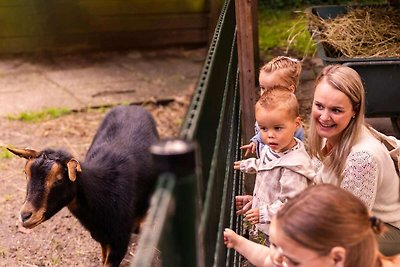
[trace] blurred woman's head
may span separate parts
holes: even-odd
[[[309,187],[294,198],[288,201],[277,214],[271,223],[270,236],[272,248],[276,250],[274,261],[278,266],[332,266],[355,267],[372,267],[380,266],[377,243],[373,234],[381,231],[382,223],[378,220],[371,220],[368,210],[360,200],[350,193],[334,185],[325,184]]]

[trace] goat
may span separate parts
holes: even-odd
[[[102,260],[103,266],[119,266],[128,248],[131,232],[137,230],[148,209],[150,198],[155,186],[157,175],[150,152],[150,146],[158,140],[158,135],[154,121],[150,114],[142,108],[137,106],[119,106],[112,109],[106,116],[99,127],[85,158],[82,164],[68,153],[62,150],[46,149],[42,151],[36,151],[32,149],[24,149],[6,148],[16,155],[27,159],[25,170],[27,182],[26,197],[20,212],[20,218],[25,228],[32,228],[47,220],[66,206],[71,212],[90,233],[93,239],[100,243],[102,248]]]

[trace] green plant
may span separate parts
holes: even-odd
[[[315,46],[308,29],[307,20],[303,12],[297,12],[286,10],[270,10],[261,7],[259,10],[259,47],[261,53],[268,53],[268,51],[275,48],[279,48],[284,51],[292,50],[301,55],[312,55],[315,51]]]
[[[54,118],[57,118],[68,114],[72,111],[66,108],[49,108],[41,111],[35,112],[23,112],[18,115],[9,115],[8,118],[12,120],[19,120],[27,122],[37,122]]]

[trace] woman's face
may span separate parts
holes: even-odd
[[[270,230],[270,240],[271,244],[270,249],[270,257],[273,267],[298,267],[302,266],[313,267],[323,267],[336,266],[334,260],[330,254],[326,255],[321,255],[314,251],[303,247],[295,241],[289,238],[278,225],[275,218],[271,221]]]
[[[355,113],[350,100],[344,93],[336,89],[324,80],[321,80],[315,90],[312,111],[312,118],[315,122],[317,134],[321,137],[326,138],[333,145],[338,142],[343,131],[347,126]]]

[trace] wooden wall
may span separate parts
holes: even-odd
[[[57,51],[69,52],[77,50],[135,48],[151,47],[180,44],[206,44],[213,29],[211,15],[217,13],[209,11],[222,3],[220,0],[13,0],[11,1],[0,1],[0,53],[7,53]]]

